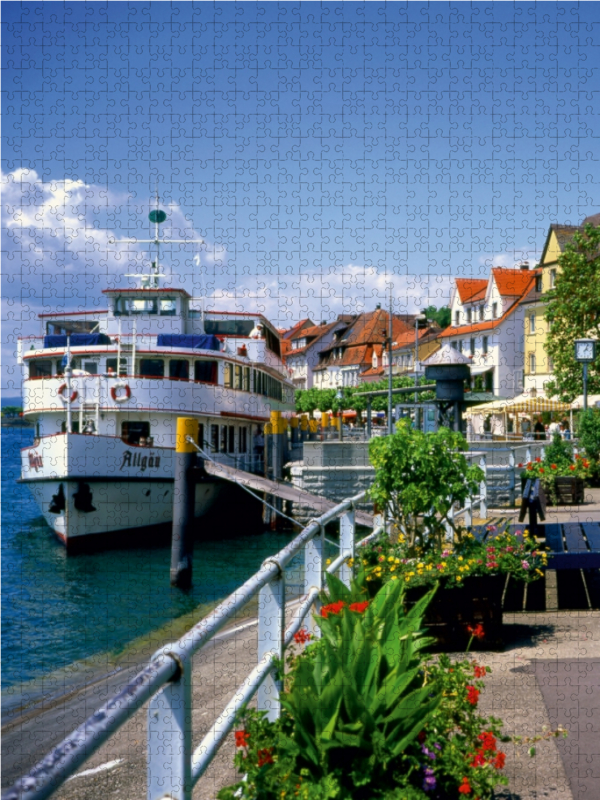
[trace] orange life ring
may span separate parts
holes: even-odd
[[[77,399],[78,395],[77,390],[73,390],[71,394],[70,398],[67,399],[64,393],[67,387],[66,383],[63,383],[59,388],[57,393],[58,395],[64,403],[73,403]]]
[[[114,385],[110,390],[111,396],[114,402],[119,403],[127,402],[131,397],[131,390],[128,384],[123,383],[119,383]],[[124,389],[124,394],[118,394],[119,389]]]

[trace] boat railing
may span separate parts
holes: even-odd
[[[319,608],[319,596],[323,586],[324,572],[337,573],[346,586],[351,583],[351,563],[357,546],[365,543],[384,530],[382,517],[376,518],[373,533],[355,544],[355,507],[366,498],[362,491],[313,520],[280,552],[264,561],[260,569],[239,588],[176,642],[161,647],[146,666],[125,686],[65,739],[3,795],[3,800],[41,800],[48,797],[75,773],[79,767],[147,703],[147,800],[191,800],[193,787],[208,768],[218,749],[234,726],[237,714],[257,694],[257,705],[272,720],[279,716],[282,684],[275,667],[283,660],[284,652],[304,623],[313,637],[319,637],[319,628],[310,616],[311,610]],[[257,664],[242,682],[207,734],[194,750],[192,742],[192,657],[216,635],[249,601],[258,596]],[[303,595],[293,609],[285,607],[286,568],[295,557],[302,554],[304,561]],[[325,526],[339,519],[339,553],[328,566],[325,560]]]

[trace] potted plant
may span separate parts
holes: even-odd
[[[573,455],[572,445],[562,439],[556,434],[551,445],[547,447],[544,460],[538,457],[534,461],[517,465],[522,468],[521,477],[521,483],[523,489],[527,480],[539,478],[550,505],[568,505],[582,503],[584,499],[584,481],[591,475],[592,465],[588,459],[577,454]]]
[[[590,471],[591,469],[590,482],[595,486],[600,486],[600,410],[594,409],[590,409],[581,413],[579,417],[577,428],[578,444],[583,450],[587,459],[590,463]]]

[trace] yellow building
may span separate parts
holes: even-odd
[[[560,270],[558,259],[563,252],[567,243],[571,241],[575,232],[583,232],[583,226],[588,223],[595,225],[600,224],[600,213],[585,218],[580,226],[552,224],[548,232],[539,265],[543,270],[537,278],[535,287],[523,304],[524,308],[524,372],[523,389],[533,395],[545,393],[546,385],[553,375],[553,365],[547,354],[546,345],[548,326],[545,318],[546,298],[547,294],[554,286]]]

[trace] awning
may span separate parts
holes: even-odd
[[[588,394],[587,399],[588,408],[593,409],[591,408],[600,407],[600,394]],[[584,400],[583,395],[580,395],[572,402],[571,407],[574,410],[579,410],[584,408]]]
[[[541,396],[532,397],[527,394],[522,394],[510,400],[499,400],[472,407],[465,411],[464,416],[469,417],[482,414],[509,414],[522,413],[535,414],[545,412],[559,412],[571,410],[571,404],[548,398]]]

